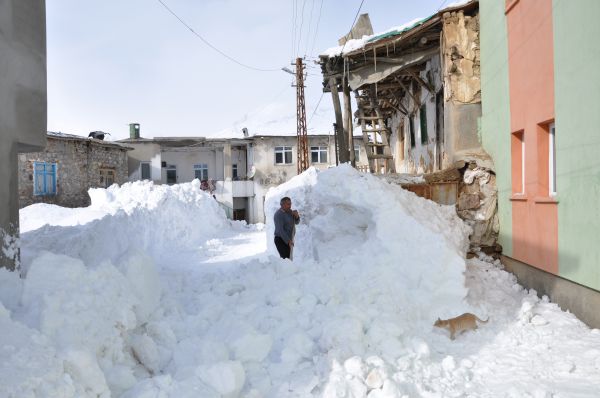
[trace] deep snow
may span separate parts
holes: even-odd
[[[318,173],[314,168],[269,192],[265,208],[272,215],[281,196],[290,196],[301,215],[293,263],[274,256],[270,215],[265,228],[228,222],[216,202],[194,183],[167,187],[138,182],[91,192],[92,206],[86,209],[67,209],[37,204],[21,210],[24,277],[0,270],[0,396],[5,397],[365,397],[527,397],[596,397],[600,388],[600,331],[589,329],[572,315],[518,285],[513,276],[503,271],[500,263],[485,256],[464,261],[468,230],[450,208],[439,206],[374,177],[343,166]],[[435,319],[458,315],[469,310],[491,322],[450,342],[447,332],[431,327]]]

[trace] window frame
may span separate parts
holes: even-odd
[[[116,183],[116,169],[112,168],[103,167],[98,169],[99,174],[100,178],[100,187],[105,188],[105,189],[111,186]],[[112,181],[110,184],[108,183],[109,179],[109,174],[112,174]]]
[[[525,134],[524,129],[511,133],[511,188],[513,196],[522,197],[526,196],[526,155]],[[514,178],[518,178],[517,182]]]
[[[549,154],[549,160],[548,171],[549,179],[548,183],[549,191],[549,196],[553,197],[557,195],[556,184],[556,150],[555,135],[556,131],[554,121],[548,125]]]
[[[199,164],[195,164],[193,165],[194,175],[195,180],[196,178],[200,180],[201,181],[208,181],[209,170],[208,165],[207,163],[203,163]],[[197,172],[200,172],[200,177],[197,176]],[[207,178],[202,178],[202,177],[206,177]]]
[[[56,162],[34,161],[33,164],[33,196],[57,196],[57,171],[58,167]],[[43,180],[43,190],[39,192],[37,181],[40,175]],[[50,175],[52,183],[51,189],[53,190],[49,191],[48,184],[48,178]],[[43,166],[43,170],[38,170],[38,166]],[[49,165],[51,170],[48,170],[48,166]]]
[[[311,163],[315,163],[324,164],[328,163],[328,147],[326,146],[310,146],[310,155]],[[313,154],[317,154],[317,161],[313,161]],[[322,158],[324,157],[325,159]]]
[[[237,179],[239,178],[238,173],[238,165],[236,164],[232,164],[232,179]]]
[[[427,145],[428,141],[427,117],[426,104],[422,104],[419,110],[420,126],[420,141],[422,145]]]
[[[409,126],[410,144],[411,148],[415,148],[416,146],[415,132],[414,121],[414,116],[409,116]]]
[[[275,165],[289,165],[293,164],[293,157],[292,146],[282,145],[280,146],[275,146],[274,149],[274,157]],[[277,157],[278,154],[281,155],[281,162],[278,162]],[[288,163],[286,154],[289,154],[290,161]]]
[[[359,144],[355,144],[354,147],[355,158],[355,162],[358,162],[360,159],[360,146]]]

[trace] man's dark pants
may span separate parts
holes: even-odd
[[[290,259],[290,246],[281,238],[277,236],[276,238],[275,236],[274,242],[276,246],[279,253],[280,257],[286,259],[286,258]]]

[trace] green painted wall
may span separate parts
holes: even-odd
[[[600,291],[600,201],[600,25],[598,21],[600,0],[579,0],[575,1],[553,0],[555,98],[555,108],[557,176],[559,258],[559,275]]]
[[[480,0],[480,33],[481,67],[482,105],[481,135],[483,147],[492,156],[495,165],[498,191],[498,212],[500,224],[500,231],[499,242],[503,247],[503,254],[512,256],[512,207],[509,198],[511,194],[510,124],[508,65],[508,49],[506,19],[504,13],[504,1],[494,0]]]

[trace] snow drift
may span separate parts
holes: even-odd
[[[272,217],[279,206],[280,197],[289,196],[302,215],[301,222],[297,229],[294,261],[304,262],[311,261],[329,263],[350,275],[361,275],[355,286],[360,291],[372,291],[367,287],[383,282],[393,288],[397,306],[409,305],[415,309],[413,315],[428,322],[434,317],[455,311],[467,294],[464,284],[465,257],[470,229],[457,216],[453,207],[439,205],[419,197],[412,193],[368,174],[360,173],[347,164],[324,172],[312,168],[296,178],[269,191],[265,206],[269,228],[267,232],[271,249],[274,250]]]
[[[22,234],[23,267],[26,272],[28,265],[39,252],[45,250],[81,259],[88,265],[94,265],[106,260],[114,261],[132,249],[147,251],[156,256],[166,252],[189,249],[199,245],[206,240],[219,235],[228,224],[225,214],[216,201],[209,195],[200,190],[199,180],[193,182],[171,186],[154,184],[148,181],[142,181],[124,184],[120,187],[115,185],[107,189],[90,189],[89,194],[92,202],[87,214],[80,209],[74,209],[72,213],[80,213],[73,221],[84,219],[85,224],[68,226],[49,225]],[[52,211],[58,214],[64,213],[65,209],[55,206],[44,205],[41,210]],[[28,222],[32,217],[28,213],[32,212],[39,214],[39,209],[34,206],[22,210]]]

